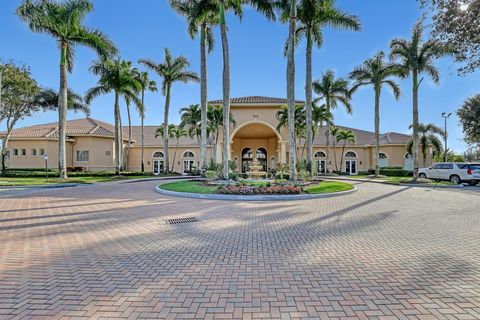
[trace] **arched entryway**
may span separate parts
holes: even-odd
[[[261,122],[251,122],[240,126],[232,133],[231,146],[231,159],[238,159],[237,167],[239,172],[245,173],[249,171],[250,166],[256,159],[262,166],[264,172],[271,172],[275,170],[277,164],[282,162],[282,148],[283,140],[279,133],[269,124]]]

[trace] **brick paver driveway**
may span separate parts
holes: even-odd
[[[360,183],[358,193],[344,197],[306,201],[263,203],[201,201],[160,196],[152,191],[156,182],[146,182],[71,188],[0,199],[0,318],[171,318],[341,318],[480,319],[480,192],[412,188]],[[196,216],[200,222],[171,226],[164,223],[167,218]]]

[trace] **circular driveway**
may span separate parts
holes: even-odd
[[[344,197],[282,202],[237,202],[174,198],[154,193],[157,181],[108,184],[83,187],[49,190],[0,198],[0,319],[47,318],[190,318],[287,319],[291,318],[366,319],[480,319],[480,192],[475,189],[440,189],[401,187],[369,183],[356,183],[360,191]],[[196,217],[199,221],[169,225],[167,219]]]

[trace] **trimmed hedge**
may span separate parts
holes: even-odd
[[[31,177],[45,177],[45,172],[38,169],[32,170],[18,170],[8,170],[5,175],[7,177],[30,178]],[[67,177],[103,177],[116,176],[115,171],[84,171],[80,172],[69,172]],[[154,174],[151,172],[121,172],[120,175],[123,176],[151,176]],[[53,177],[58,176],[58,170],[47,170],[48,176]],[[168,175],[179,175],[176,173],[172,173]]]
[[[408,170],[399,169],[393,168],[381,168],[380,171],[380,175],[389,176],[409,177],[413,176],[413,172]],[[370,170],[369,172],[370,174],[374,174],[375,172],[375,170]]]

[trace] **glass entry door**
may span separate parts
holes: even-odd
[[[356,175],[357,173],[357,167],[356,160],[346,160],[345,163],[346,173],[352,175]]]
[[[326,173],[326,161],[324,160],[317,160],[317,172],[318,174],[322,174]]]
[[[164,164],[163,160],[153,160],[153,172],[156,176],[157,175],[164,172]]]

